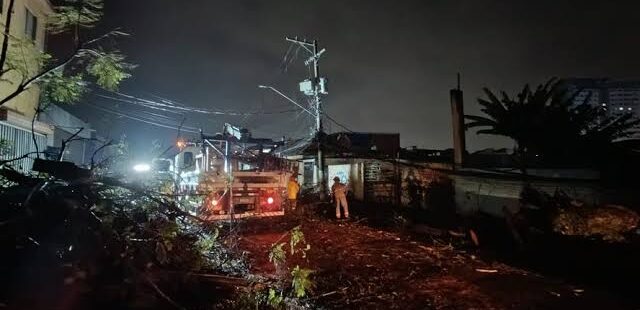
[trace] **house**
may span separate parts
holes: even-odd
[[[325,180],[331,185],[333,177],[339,177],[343,183],[349,184],[352,196],[359,200],[373,200],[389,202],[394,199],[395,188],[389,178],[393,179],[395,174],[389,172],[386,166],[393,166],[400,150],[400,135],[395,133],[376,133],[341,132],[322,136],[323,142]],[[317,144],[315,139],[305,139],[284,144],[273,152],[279,156],[299,162],[299,181],[304,188],[313,188],[319,184],[317,173],[318,169],[316,164],[317,156]]]
[[[44,151],[53,141],[53,126],[37,120],[33,121],[40,98],[40,90],[37,86],[33,86],[0,107],[0,138],[9,145],[9,150],[2,153],[2,158],[14,158],[37,150]],[[47,0],[15,0],[13,12],[8,12],[9,0],[0,0],[0,18],[1,24],[0,28],[4,33],[4,26],[7,14],[13,14],[9,33],[15,41],[30,40],[35,43],[35,48],[39,50],[45,50],[46,34],[46,18],[54,12],[51,3]],[[15,71],[3,74],[3,79],[0,83],[0,98],[5,98],[14,91],[17,83],[22,80],[21,74]],[[25,158],[13,164],[17,168],[26,172],[31,168],[32,158]],[[31,72],[38,71],[37,64],[30,55],[23,55],[26,63],[25,68]],[[10,49],[10,55],[18,51]],[[0,42],[6,39],[2,37]],[[34,132],[32,136],[32,127]]]
[[[72,162],[79,166],[86,166],[90,165],[93,154],[99,146],[106,143],[96,136],[95,131],[90,124],[80,119],[67,111],[58,105],[50,104],[38,115],[38,121],[53,125],[53,133],[46,149],[47,156],[54,160],[62,160]]]

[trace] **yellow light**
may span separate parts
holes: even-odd
[[[178,141],[177,141],[176,145],[179,149],[183,149],[186,145],[186,143],[184,141],[180,140]]]

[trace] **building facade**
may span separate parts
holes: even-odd
[[[640,81],[620,80],[601,78],[570,78],[563,80],[563,86],[571,94],[578,92],[574,99],[574,103],[579,104],[586,102],[594,106],[598,105],[607,110],[607,112],[613,115],[617,115],[625,113],[633,113],[635,116],[640,117]]]
[[[8,147],[0,156],[4,158],[14,158],[29,153],[45,150],[47,146],[53,144],[53,126],[36,120],[32,123],[40,97],[40,88],[35,85],[0,107],[0,137]],[[32,41],[35,49],[41,51],[45,50],[47,17],[54,12],[49,0],[15,0],[13,10],[9,13],[9,0],[0,0],[0,31],[5,32],[4,25],[8,14],[12,14],[11,26],[9,31],[10,37],[9,57],[21,57],[24,62],[24,69],[32,76],[38,72],[38,63],[34,61],[35,57],[29,51],[25,51],[19,46],[12,45],[12,43]],[[0,83],[0,98],[5,98],[15,90],[19,82],[24,78],[22,73],[14,71],[3,74]],[[32,158],[25,158],[13,163],[14,167],[25,172],[31,169]],[[7,38],[0,37],[0,43]]]
[[[52,139],[48,139],[47,153],[47,157],[56,160],[60,160],[71,162],[81,167],[90,165],[92,156],[103,140],[99,138],[91,127],[91,125],[68,112],[64,108],[50,103],[38,116],[38,120],[45,123],[50,124],[54,127]]]

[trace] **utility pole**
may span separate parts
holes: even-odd
[[[457,88],[450,91],[452,118],[452,125],[454,157],[454,169],[462,168],[464,161],[466,149],[464,121],[463,92],[460,87],[460,75],[458,72],[457,77]]]
[[[326,79],[320,76],[319,60],[326,49],[319,50],[317,39],[312,42],[304,40],[300,40],[296,37],[292,38],[287,37],[285,40],[299,45],[308,52],[311,56],[305,61],[305,65],[309,66],[313,65],[314,73],[311,80],[306,80],[300,83],[300,91],[312,98],[314,105],[313,109],[315,110],[316,126],[317,158],[316,162],[317,170],[317,177],[320,187],[320,199],[324,201],[327,191],[325,178],[323,146],[321,141],[323,132],[322,115],[322,106],[321,95],[326,95]]]

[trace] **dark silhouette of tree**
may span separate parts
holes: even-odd
[[[554,165],[576,164],[581,165],[592,165],[612,147],[612,142],[630,136],[635,133],[640,123],[631,113],[613,115],[607,113],[606,108],[589,104],[589,95],[582,103],[575,103],[575,99],[580,90],[572,93],[562,87],[561,81],[554,78],[539,86],[534,91],[527,85],[513,98],[503,91],[500,98],[487,88],[483,88],[488,99],[479,98],[478,102],[486,116],[465,115],[465,118],[471,121],[466,124],[466,128],[480,128],[477,133],[503,136],[513,139],[516,143],[515,154],[522,171],[526,173],[527,162],[534,157],[539,157],[545,164]]]

